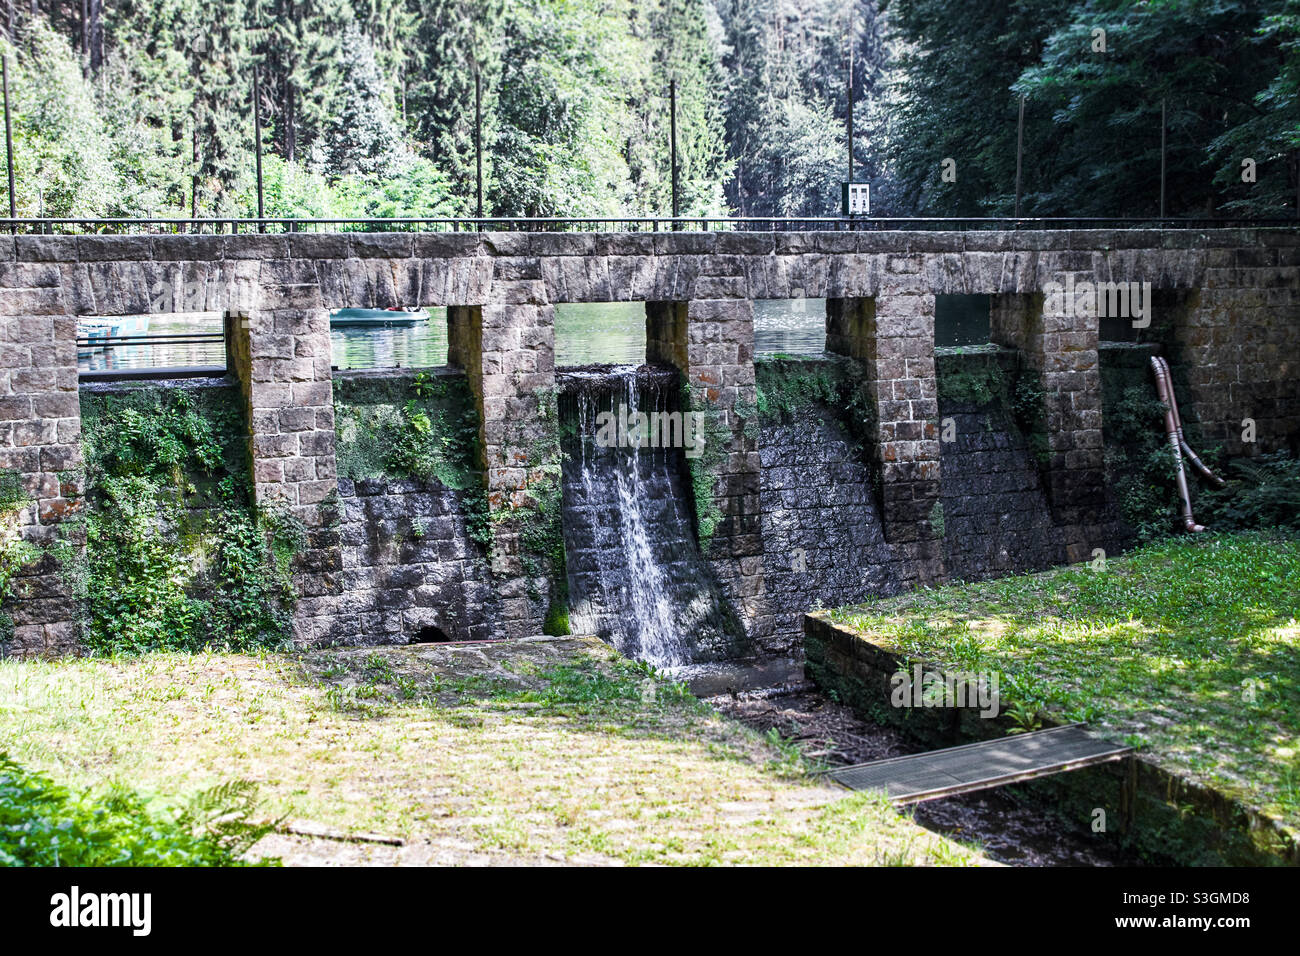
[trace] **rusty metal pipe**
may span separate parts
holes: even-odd
[[[1175,426],[1177,430],[1179,445],[1183,454],[1203,477],[1219,488],[1225,487],[1225,481],[1215,474],[1203,462],[1186,441],[1172,379],[1172,374],[1166,359],[1162,357],[1157,357],[1160,363],[1163,376],[1168,390],[1169,402],[1172,406]]]
[[[1186,531],[1193,533],[1205,531],[1205,527],[1197,523],[1194,519],[1181,449],[1182,444],[1171,380],[1168,375],[1168,368],[1160,356],[1151,356],[1151,363],[1155,378],[1158,397],[1165,407],[1165,429],[1176,468],[1176,481],[1182,504],[1181,519]]]

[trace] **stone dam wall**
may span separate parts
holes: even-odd
[[[1293,229],[1162,231],[691,233],[625,234],[314,234],[213,236],[22,236],[0,239],[0,470],[16,476],[23,495],[2,533],[76,554],[82,467],[75,339],[77,317],[149,313],[175,300],[226,313],[228,366],[248,429],[249,470],[256,502],[283,506],[308,529],[296,566],[298,643],[391,641],[430,627],[450,634],[515,636],[541,632],[564,595],[566,572],[539,549],[536,518],[561,496],[553,307],[560,302],[645,301],[648,361],[671,365],[685,383],[688,406],[711,417],[718,454],[690,465],[700,554],[740,627],[742,653],[779,653],[794,647],[785,622],[808,600],[838,603],[853,590],[839,557],[854,561],[866,587],[888,589],[1084,558],[1122,538],[1106,488],[1100,319],[1044,292],[1052,283],[1149,282],[1157,293],[1153,326],[1176,371],[1181,408],[1205,438],[1238,455],[1295,446],[1300,432],[1300,233]],[[448,307],[449,364],[469,393],[477,419],[476,494],[490,522],[492,547],[476,551],[466,531],[465,492],[388,483],[382,487],[342,477],[327,315],[332,307],[412,305]],[[803,430],[755,427],[754,299],[825,297],[828,353],[853,360],[862,373],[864,402],[852,442],[839,438],[843,408],[811,412]],[[990,295],[992,341],[1036,388],[1038,431],[1015,438],[999,414],[943,395],[933,335],[936,295]],[[67,654],[79,648],[75,600],[48,549],[46,557],[21,569],[7,607],[19,623],[4,640],[6,654]],[[796,550],[820,568],[812,585],[794,580]],[[393,544],[413,514],[433,533]],[[942,442],[943,419],[953,419],[959,440]],[[1246,419],[1254,423],[1255,442],[1243,441]]]

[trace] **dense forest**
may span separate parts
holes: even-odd
[[[1169,215],[1294,216],[1300,170],[1300,0],[1087,0],[713,0],[8,0],[0,43],[7,58],[19,216],[255,216],[254,90],[263,141],[266,215],[337,217],[474,215],[476,205],[475,144],[476,76],[481,107],[485,214],[513,216],[634,216],[670,214],[669,88],[675,83],[683,215],[834,215],[848,164],[846,90],[851,75],[855,173],[873,184],[874,212],[885,215],[1003,215],[1014,210],[1017,118],[1023,96],[1025,115],[1022,208],[1027,215],[1151,216],[1158,212],[1162,127],[1167,146]]]

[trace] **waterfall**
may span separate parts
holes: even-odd
[[[622,653],[661,668],[672,668],[721,655],[735,631],[734,621],[714,585],[711,571],[700,555],[695,539],[689,477],[682,448],[640,447],[633,441],[597,441],[609,412],[618,421],[635,421],[638,413],[670,413],[676,410],[676,372],[649,366],[604,366],[562,371],[560,375],[566,456],[564,470],[564,529],[570,591],[570,623],[576,633],[594,633],[614,644]],[[621,440],[627,433],[621,428],[614,432]]]

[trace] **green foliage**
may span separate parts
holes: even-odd
[[[869,146],[864,104],[881,96],[882,34],[875,4],[860,2],[849,4],[813,0],[791,3],[780,0],[750,0],[716,5],[723,34],[721,53],[728,155],[735,166],[725,194],[740,215],[836,215],[840,209],[839,183],[845,175],[846,126],[844,85],[848,43],[845,36],[848,14],[852,16],[854,58],[853,85],[857,109],[855,178],[879,179],[881,161]]]
[[[534,484],[529,489],[533,502],[531,507],[508,513],[517,519],[522,519],[520,525],[520,544],[526,555],[545,560],[561,579],[566,565],[562,525],[562,492],[557,474],[556,479]]]
[[[1295,199],[1294,149],[1300,144],[1294,49],[1300,32],[1294,1],[1153,3],[1136,0],[1091,0],[1066,6],[1046,0],[892,0],[889,19],[901,44],[900,76],[883,131],[899,213],[938,215],[1011,215],[1015,207],[1018,95],[1026,95],[1022,212],[1039,216],[1155,216],[1160,210],[1161,104],[1165,102],[1167,135],[1167,212],[1172,215],[1284,215]],[[1241,160],[1256,159],[1258,183],[1242,183]],[[956,160],[956,182],[941,179],[940,158]],[[1105,30],[1106,51],[1094,50],[1096,29]]]
[[[491,199],[493,207],[530,216],[567,215],[616,215],[630,204],[630,176],[618,127],[630,126],[622,86],[626,79],[619,67],[632,67],[630,40],[620,19],[593,4],[563,0],[539,0],[535,3],[506,5],[502,21],[502,71],[496,94],[497,127],[493,147],[494,160]],[[613,6],[624,7],[627,0],[618,0]]]
[[[18,537],[12,537],[4,527],[0,527],[0,607],[10,596],[12,579],[19,570],[39,557],[39,549]],[[9,525],[12,514],[29,500],[21,483],[21,476],[16,472],[0,469],[0,520]],[[13,624],[8,614],[0,610],[0,645],[10,638]]]
[[[1280,79],[1285,57],[1277,39],[1288,27],[1268,21],[1291,5],[1285,0],[1246,3],[1218,1],[1150,4],[1139,0],[1091,0],[1060,18],[1044,44],[1038,65],[1024,73],[1015,86],[1035,101],[1052,149],[1051,177],[1033,181],[1031,203],[1040,209],[1070,209],[1072,214],[1153,215],[1159,212],[1160,102],[1166,102],[1169,213],[1214,216],[1225,203],[1239,213],[1277,215],[1294,202],[1294,186],[1287,192],[1289,165],[1285,150],[1300,144],[1295,131],[1300,114],[1295,103],[1275,100],[1265,91]],[[1263,189],[1241,181],[1241,159],[1255,157]],[[1107,29],[1108,53],[1090,54],[1091,31],[1098,26]]]
[[[1027,439],[1029,446],[1040,466],[1048,464],[1050,457],[1047,430],[1045,395],[1037,375],[1029,374],[1022,368],[1010,388],[1009,407],[1013,421]]]
[[[1150,385],[1124,387],[1117,400],[1103,392],[1108,400],[1104,408],[1107,437],[1107,464],[1108,479],[1115,489],[1121,512],[1126,522],[1144,542],[1174,533],[1179,505],[1174,465],[1164,427],[1165,408]]]
[[[722,214],[722,183],[727,174],[717,45],[710,34],[708,0],[549,0],[521,5],[491,0],[440,0],[419,4],[381,0],[350,4],[342,0],[151,0],[89,7],[90,16],[103,19],[103,42],[87,64],[79,54],[82,25],[56,5],[47,16],[16,9],[11,53],[20,215],[249,216],[256,210],[251,78],[258,71],[265,154],[266,214],[350,218],[459,215],[474,211],[474,72],[482,76],[484,172],[489,215],[668,214],[668,76],[678,82],[678,147],[683,213]]]
[[[123,171],[114,164],[113,141],[115,131],[105,121],[94,86],[86,77],[66,41],[51,29],[43,17],[28,21],[18,45],[0,39],[0,52],[9,57],[10,96],[14,115],[14,141],[18,215],[23,216],[102,216],[118,213],[117,198],[125,188]]]
[[[864,370],[858,363],[845,359],[809,359],[779,355],[774,357],[759,359],[756,363],[756,413],[761,420],[771,422],[790,422],[801,409],[811,404],[820,404],[837,411],[852,436],[868,447],[874,446],[875,405],[868,391]]]
[[[23,487],[20,473],[9,469],[0,469],[0,512],[10,512],[18,508],[27,501],[27,496]]]
[[[0,752],[0,866],[243,866],[242,855],[276,826],[278,822],[253,822],[258,810],[257,785],[244,781],[223,784],[196,795],[184,809],[159,810],[131,791],[116,785],[100,793],[73,793],[41,774],[26,770]],[[262,865],[278,865],[279,860],[265,860]]]
[[[289,636],[294,595],[290,568],[304,535],[301,525],[286,513],[252,508],[238,414],[227,389],[192,395],[184,390],[147,388],[120,395],[96,396],[83,405],[87,470],[86,554],[82,585],[90,619],[85,643],[99,653],[125,653],[217,647],[240,651],[282,645]]]
[[[1159,206],[1160,101],[1168,104],[1168,210],[1173,214],[1286,214],[1300,173],[1300,17],[1294,0],[1147,2],[1143,0],[893,0],[886,4],[824,0],[534,0],[525,4],[495,0],[153,0],[88,6],[103,41],[83,58],[79,18],[56,3],[35,14],[16,4],[11,54],[20,215],[225,215],[254,211],[250,79],[258,67],[266,156],[268,214],[349,217],[464,215],[475,211],[475,72],[482,79],[482,154],[487,215],[666,215],[670,210],[669,82],[676,79],[681,210],[685,215],[834,215],[846,158],[845,56],[852,47],[857,177],[872,181],[874,212],[889,214],[1008,215],[1014,206],[1017,106],[1026,95],[1023,212],[1035,215],[1152,215]],[[1241,182],[1243,158],[1256,161],[1258,183]],[[957,162],[957,182],[940,179],[943,158]],[[1107,30],[1107,52],[1091,51],[1095,28]]]
[[[411,478],[436,481],[453,490],[466,491],[482,487],[479,459],[479,419],[468,384],[463,378],[451,377],[439,379],[420,372],[407,387],[414,397],[391,395],[349,397],[352,386],[337,382],[335,407],[339,474],[354,480],[369,478]]]
[[[938,393],[941,399],[978,406],[982,406],[996,399],[1008,400],[1011,383],[996,360],[982,361],[967,359],[952,367],[940,367],[937,379]]]
[[[407,386],[395,380],[381,387],[342,379],[335,381],[336,454],[340,476],[351,479],[408,478],[437,481],[460,494],[468,537],[487,548],[493,542],[493,530],[479,462],[479,416],[467,382],[461,377],[438,377],[419,371]]]
[[[756,411],[760,419],[768,421],[789,420],[801,409],[812,403],[834,405],[840,400],[843,378],[838,372],[838,367],[824,363],[803,362],[797,359],[789,360],[761,360],[756,363]]]
[[[340,57],[340,37],[353,28],[352,6],[344,0],[255,0],[249,10],[256,55],[259,60],[264,127],[277,154],[291,164],[309,150],[336,111],[339,92],[335,74]]]
[[[697,536],[701,553],[707,555],[712,539],[724,517],[717,500],[716,492],[719,473],[726,460],[726,450],[732,438],[731,432],[723,423],[719,411],[710,404],[704,389],[694,389],[682,382],[681,408],[700,413],[697,440],[703,439],[703,447],[695,457],[686,459],[691,479]]]
[[[1216,531],[1227,531],[1274,528],[1300,530],[1300,460],[1283,451],[1247,458],[1233,459],[1229,464],[1229,479],[1224,489],[1206,491],[1197,498],[1198,517]]]
[[[90,412],[89,423],[96,434],[86,442],[87,470],[117,478],[140,478],[152,481],[183,482],[185,467],[192,463],[202,472],[211,473],[223,464],[226,451],[221,436],[235,430],[238,417],[233,408],[199,408],[190,394],[180,390],[166,396],[160,390],[137,393],[121,399],[108,398],[98,412]]]
[[[331,177],[355,174],[366,176],[385,177],[400,171],[404,157],[403,135],[386,100],[384,87],[370,42],[353,23],[343,31],[340,53],[341,76],[334,115],[326,126],[322,139],[323,169]]]

